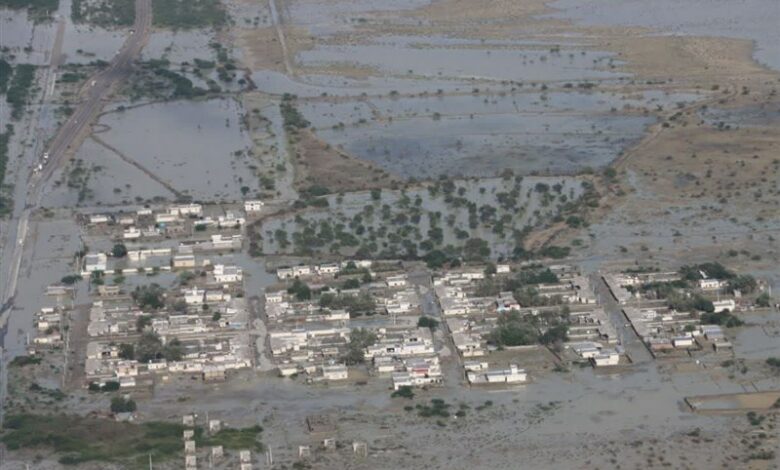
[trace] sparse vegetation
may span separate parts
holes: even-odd
[[[32,86],[34,82],[36,66],[28,64],[19,64],[14,68],[14,72],[7,89],[6,95],[6,99],[11,108],[11,115],[13,119],[17,120],[21,119],[24,110],[30,96]]]
[[[43,22],[51,19],[52,14],[56,12],[59,6],[59,0],[0,0],[0,8],[7,8],[17,10],[26,9],[28,14],[29,18],[35,22]]]
[[[188,29],[208,27],[221,27],[227,22],[228,16],[219,0],[153,0],[153,19],[155,26],[177,29]]]
[[[181,435],[184,428],[180,425],[162,422],[148,422],[140,425],[128,423],[122,423],[104,419],[79,417],[74,415],[50,415],[16,414],[7,417],[5,421],[6,432],[2,437],[2,442],[11,450],[49,448],[60,455],[59,462],[68,466],[88,462],[114,462],[131,464],[137,466],[147,461],[150,455],[157,462],[163,462],[182,453]]]

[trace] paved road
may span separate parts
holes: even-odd
[[[630,357],[634,364],[638,364],[651,362],[653,358],[642,341],[628,322],[622,310],[623,307],[616,301],[602,277],[600,273],[596,273],[591,276],[591,281],[595,287],[595,291],[599,299],[600,303],[609,317],[617,331],[619,341],[622,346]]]
[[[0,314],[7,313],[12,305],[26,237],[29,218],[32,211],[40,205],[46,185],[56,171],[78,147],[86,136],[92,123],[102,109],[104,101],[118,84],[130,74],[133,61],[139,54],[148,36],[151,25],[151,0],[135,0],[136,16],[133,34],[128,38],[107,67],[89,79],[81,92],[82,99],[79,106],[58,131],[48,148],[49,160],[41,173],[33,175],[29,180],[24,209],[16,221],[9,223],[7,240],[9,244],[13,242],[13,248],[8,244],[4,256],[8,257],[11,249],[10,259],[1,260],[0,265],[7,265],[3,278],[5,284],[0,303]],[[5,317],[0,316],[0,327],[4,324]]]

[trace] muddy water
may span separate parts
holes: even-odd
[[[535,172],[572,174],[588,167],[596,168],[606,165],[624,149],[640,139],[646,126],[653,122],[654,118],[634,116],[574,116],[564,115],[532,116],[513,114],[463,116],[448,116],[435,119],[424,117],[395,120],[389,124],[373,124],[336,130],[326,129],[318,132],[325,140],[341,147],[349,153],[373,162],[392,173],[405,177],[429,178],[441,175],[460,176],[495,176],[505,169],[511,169],[520,174],[530,174]]]
[[[717,36],[749,39],[755,42],[754,59],[776,70],[780,69],[780,4],[775,0],[744,0],[736,2],[729,0],[658,0],[650,2],[641,0],[613,0],[609,1],[581,0],[557,0],[550,6],[560,10],[554,17],[571,19],[578,23],[586,25],[605,25],[640,26],[654,29],[663,34]]]
[[[56,27],[54,23],[34,24],[28,20],[26,10],[17,11],[0,8],[0,44],[4,48],[8,48],[10,53],[16,55],[16,61],[20,63],[30,63],[38,65],[48,64],[51,45],[56,32]]]
[[[558,201],[543,205],[539,193],[534,191],[535,184],[542,182],[550,186],[560,184],[560,195],[570,200],[577,199],[583,191],[580,181],[574,178],[563,177],[525,177],[520,184],[517,209],[511,213],[503,236],[494,232],[492,227],[482,223],[473,229],[469,229],[469,213],[466,207],[455,207],[451,204],[446,203],[443,195],[432,196],[426,188],[407,191],[408,198],[413,202],[419,197],[422,216],[417,226],[421,234],[426,234],[432,226],[430,214],[441,213],[442,222],[438,225],[443,229],[443,245],[461,246],[465,241],[458,239],[452,227],[466,229],[472,237],[480,237],[488,242],[495,257],[509,254],[515,245],[510,235],[513,228],[520,230],[526,225],[533,225],[556,211]],[[378,201],[373,201],[370,194],[363,192],[345,194],[341,196],[328,196],[331,209],[307,211],[303,221],[310,223],[326,220],[334,224],[342,223],[347,227],[354,216],[364,211],[367,205],[376,206],[376,215],[364,218],[365,225],[376,230],[391,223],[380,214],[380,207],[386,205],[392,208],[391,220],[395,214],[408,213],[407,209],[400,208],[399,202],[402,196],[400,192],[383,190]],[[511,191],[515,181],[494,178],[471,181],[457,181],[455,193],[480,207],[497,205],[497,193]],[[272,234],[279,229],[289,231],[292,240],[292,233],[300,231],[301,225],[294,216],[265,219],[262,226],[263,252],[271,254],[289,252],[293,247],[282,250]],[[350,233],[353,228],[345,228]],[[452,226],[448,221],[451,217]],[[378,242],[384,241],[379,237]]]
[[[250,167],[255,162],[243,152],[251,146],[250,138],[242,127],[240,119],[245,111],[234,99],[216,99],[205,101],[191,101],[154,104],[107,115],[99,123],[109,126],[110,130],[100,135],[104,140],[178,190],[186,193],[197,199],[237,200],[242,198],[241,187],[248,186],[252,194],[259,189],[258,181]]]
[[[612,57],[609,53],[589,51],[562,51],[558,55],[542,50],[476,49],[438,48],[415,48],[391,42],[356,46],[324,45],[298,53],[298,62],[305,66],[326,66],[330,64],[351,64],[376,70],[381,75],[420,75],[428,77],[446,77],[460,79],[515,80],[522,81],[547,80],[578,80],[619,77],[619,74],[608,70]]]
[[[62,277],[74,272],[73,255],[82,248],[79,229],[75,222],[68,220],[46,220],[38,222],[31,222],[30,230],[33,237],[27,241],[24,261],[19,274],[13,313],[8,320],[7,333],[3,339],[3,346],[7,354],[14,356],[26,353],[26,343],[34,338],[33,317],[42,307],[58,305],[57,299],[44,296],[46,286],[58,283]],[[84,284],[80,282],[78,302],[86,288]],[[63,301],[60,306],[69,306],[69,303]]]

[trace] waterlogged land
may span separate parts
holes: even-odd
[[[271,207],[248,231],[244,252],[213,259],[243,266],[250,302],[277,281],[265,271],[265,261],[292,257],[303,262],[344,257],[422,259],[435,266],[457,260],[566,256],[591,273],[617,262],[660,268],[715,259],[757,276],[779,290],[778,162],[777,33],[780,11],[772,1],[708,2],[697,0],[651,2],[408,0],[278,0],[269,3],[244,0],[154,1],[155,27],[132,79],[120,90],[71,160],[57,172],[34,219],[33,241],[25,246],[17,299],[3,344],[12,354],[23,354],[45,287],[72,272],[73,255],[85,245],[110,251],[115,241],[84,236],[71,220],[71,207],[122,209],[174,200],[235,201],[261,196]],[[62,351],[45,354],[41,367],[15,369],[11,391],[16,412],[74,413],[82,417],[57,422],[77,430],[78,445],[92,439],[86,428],[132,439],[127,451],[99,441],[90,455],[46,446],[11,452],[9,468],[60,468],[63,454],[93,459],[78,468],[132,468],[146,462],[138,448],[151,449],[157,468],[181,468],[179,425],[161,430],[154,444],[145,441],[159,420],[179,424],[182,413],[209,413],[238,427],[264,426],[260,438],[285,465],[298,462],[297,445],[312,443],[303,423],[310,414],[328,414],[336,420],[337,453],[315,452],[314,468],[395,468],[414,465],[429,468],[514,468],[520,459],[535,468],[776,468],[776,413],[770,410],[757,415],[693,413],[683,397],[778,390],[777,372],[765,360],[777,353],[777,312],[740,313],[746,324],[730,330],[734,353],[686,362],[649,362],[606,373],[540,367],[530,385],[489,393],[460,386],[462,374],[449,343],[442,352],[448,384],[417,393],[413,399],[392,398],[385,381],[324,386],[277,378],[268,359],[224,384],[210,385],[186,379],[160,383],[153,396],[134,395],[141,425],[129,428],[82,420],[89,412],[109,410],[112,394],[95,395],[62,382]],[[13,135],[0,129],[0,154],[15,179],[44,149],[25,129],[50,134],[78,100],[79,90],[131,33],[128,3],[115,0],[60,1],[59,17],[39,6],[58,2],[0,2],[3,58],[13,69],[36,67],[26,100],[13,97],[0,85],[0,118],[15,125]],[[17,443],[39,431],[40,420],[18,418]],[[423,417],[418,410],[435,406],[441,399],[453,413],[446,419]],[[350,452],[353,440],[369,441],[369,457],[363,459]],[[172,273],[150,279],[169,287],[179,281]],[[123,281],[130,289],[151,281],[140,276]],[[53,79],[45,73],[52,61],[62,67]],[[75,303],[87,303],[85,282]],[[65,30],[52,60],[61,21]],[[3,197],[14,192],[6,178]],[[41,107],[18,105],[43,99]]]
[[[425,256],[435,251],[449,251],[451,257],[460,252],[470,260],[512,256],[522,249],[524,237],[534,228],[556,217],[565,218],[574,226],[582,222],[579,216],[593,197],[592,184],[586,179],[569,178],[511,177],[496,179],[444,181],[406,190],[377,190],[333,196],[317,196],[317,188],[310,188],[306,203],[315,208],[302,210],[288,216],[265,219],[255,227],[258,251],[266,254],[327,255],[341,254],[362,257],[403,258]]]

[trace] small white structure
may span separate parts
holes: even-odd
[[[263,208],[264,202],[260,200],[248,200],[244,202],[244,208],[245,212],[249,213],[253,213],[260,212]]]
[[[200,304],[204,303],[205,291],[194,286],[190,289],[184,289],[184,299],[186,304],[191,305],[196,304]]]
[[[324,380],[346,380],[348,377],[348,370],[346,365],[342,364],[328,364],[321,367]]]
[[[694,340],[692,336],[679,336],[681,337],[676,337],[672,339],[673,346],[676,348],[684,348],[693,346]]]
[[[91,215],[89,218],[89,223],[92,225],[103,224],[108,223],[109,219],[110,218],[106,215],[102,214],[94,214],[96,215]]]
[[[698,284],[700,289],[705,290],[716,290],[721,288],[725,286],[725,282],[718,279],[705,278],[699,280]]]
[[[520,369],[516,364],[510,364],[509,369],[504,369],[486,370],[482,369],[478,372],[472,371],[467,372],[467,378],[470,383],[475,385],[482,384],[520,383],[527,382],[527,374],[524,369]]]
[[[107,268],[107,255],[103,253],[95,253],[93,254],[87,254],[85,257],[85,265],[84,270],[90,273],[97,271],[105,271]]]
[[[391,276],[386,279],[387,286],[391,288],[399,287],[403,287],[407,285],[406,275],[398,275],[396,276]]]
[[[724,311],[733,312],[736,308],[736,302],[732,299],[727,299],[725,300],[717,300],[713,302],[714,310],[715,313],[726,312]]]
[[[216,282],[224,284],[240,282],[243,278],[242,269],[237,266],[227,266],[222,264],[214,265],[214,272],[213,272]]]
[[[617,351],[610,349],[604,349],[590,359],[595,367],[619,365],[619,354]]]

